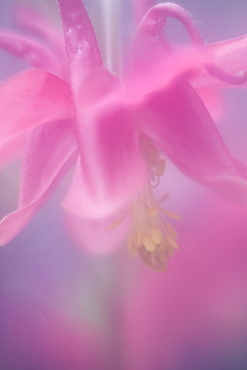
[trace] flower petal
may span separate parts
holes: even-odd
[[[224,70],[223,66],[215,64],[214,54],[209,52],[208,48],[205,48],[199,32],[189,13],[179,5],[171,3],[162,3],[151,8],[144,17],[138,29],[134,40],[133,55],[133,73],[130,77],[130,80],[135,80],[135,86],[141,86],[140,91],[144,90],[144,94],[152,91],[155,87],[160,88],[171,81],[177,75],[190,70],[190,75],[192,76],[201,70],[208,71],[207,75],[213,75],[218,79],[228,83],[237,85],[244,84],[247,80],[247,74],[242,75],[233,71]],[[185,49],[185,55],[183,56],[184,50],[180,47],[177,51],[164,36],[164,28],[168,16],[176,19],[182,23],[190,36],[193,46],[190,51]],[[141,99],[137,91],[135,102]],[[136,75],[143,76],[136,82]],[[131,97],[136,95],[132,92]],[[128,90],[132,91],[132,86]]]
[[[219,123],[224,114],[224,109],[223,100],[218,89],[211,88],[207,87],[203,88],[204,87],[200,88],[196,88],[196,91],[202,100],[211,116],[214,121],[217,125]]]
[[[0,31],[0,48],[12,54],[25,60],[30,63],[34,67],[43,69],[47,71],[56,73],[58,76],[62,75],[62,69],[60,60],[53,54],[50,50],[39,43],[13,33],[6,32]]]
[[[75,96],[76,117],[77,125],[77,135],[80,151],[80,160],[78,164],[72,186],[64,203],[72,212],[85,217],[103,217],[115,211],[126,203],[135,194],[139,191],[146,179],[146,169],[143,158],[140,152],[138,134],[131,112],[127,110],[121,99],[121,87],[117,79],[108,72],[99,70],[91,73],[85,78],[79,94]]]
[[[137,66],[143,64],[147,65],[151,63],[156,59],[163,56],[172,49],[168,40],[164,36],[164,27],[166,24],[167,17],[175,18],[183,24],[190,36],[194,44],[201,47],[203,44],[200,34],[195,24],[192,20],[189,13],[179,5],[172,3],[163,3],[155,6],[150,9],[143,18],[135,35],[133,53],[134,59]],[[143,57],[145,57],[145,63],[140,63],[143,62]]]
[[[52,48],[56,54],[64,58],[65,57],[64,44],[63,36],[61,31],[59,25],[54,22],[50,22],[47,17],[34,9],[30,7],[17,4],[19,5],[15,5],[14,12],[14,17],[17,23],[21,26],[27,31],[39,36],[47,42]]]
[[[247,203],[247,165],[236,161],[229,153],[216,127],[201,100],[195,91],[188,83],[185,79],[178,79],[170,89],[150,95],[142,105],[138,107],[136,112],[137,118],[140,123],[140,130],[152,138],[170,158],[180,170],[190,177],[213,188],[227,198],[242,203]]]
[[[1,162],[7,162],[6,153],[10,151],[8,148],[14,147],[13,143],[18,141],[18,137],[31,128],[52,121],[71,118],[72,114],[72,106],[69,86],[65,82],[51,74],[43,71],[35,70],[29,70],[20,73],[3,82],[0,86],[0,152]]]
[[[17,136],[6,141],[0,145],[0,170],[19,158],[23,150],[23,148],[25,144],[26,135],[25,133],[23,134],[17,135]]]
[[[89,122],[93,128],[85,136],[85,150],[81,154],[81,158],[77,165],[71,187],[63,202],[64,207],[81,217],[105,217],[118,211],[123,207],[126,207],[126,203],[142,188],[143,184],[146,180],[146,169],[142,158],[140,154],[136,135],[133,131],[133,123],[129,116],[129,113],[121,107],[111,107],[110,112],[106,112],[106,115],[94,120],[94,122]],[[96,131],[96,138],[92,138],[93,131]]]
[[[200,66],[208,61],[209,57],[202,48],[200,48],[193,46],[181,47],[179,50],[171,50],[163,55],[156,58],[149,65],[142,62],[142,63],[135,66],[132,72],[127,77],[125,84],[125,94],[124,99],[127,104],[135,104],[141,101],[148,94],[167,87],[168,88],[172,81],[179,76]]]
[[[212,60],[214,60],[215,64],[223,70],[227,71],[229,74],[236,75],[243,73],[247,73],[247,36],[245,35],[240,37],[220,42],[205,45],[207,51]],[[229,87],[229,84],[223,82],[209,74],[205,68],[201,68],[192,75],[190,79],[193,86],[198,87]],[[241,86],[246,87],[246,83]]]
[[[0,245],[4,245],[18,234],[30,220],[49,195],[54,185],[60,177],[68,168],[75,159],[76,146],[73,129],[73,125],[68,121],[56,121],[33,129],[30,134],[26,149],[23,165],[23,170],[19,202],[19,206],[18,210],[4,217],[0,224]]]
[[[91,253],[98,255],[106,254],[116,249],[125,239],[130,226],[126,219],[123,219],[123,215],[111,215],[110,217],[102,218],[82,218],[68,212],[65,212],[65,219],[66,227],[69,231],[79,248],[84,249]],[[115,223],[120,220],[119,224],[115,227],[110,227]]]
[[[80,86],[81,80],[85,73],[91,69],[101,67],[102,63],[101,57],[97,41],[93,27],[82,0],[58,0],[64,30],[65,42],[68,60],[69,63],[73,87]]]
[[[132,4],[134,19],[136,24],[139,24],[141,20],[145,14],[151,7],[155,5],[154,2],[154,0],[132,0]]]
[[[127,79],[127,86],[126,101],[135,103],[142,99],[147,94],[154,91],[168,86],[171,81],[180,74],[209,62],[209,57],[202,46],[203,44],[199,32],[191,18],[188,12],[178,5],[171,3],[163,3],[152,7],[143,18],[135,35],[132,52],[132,70]],[[193,42],[193,45],[186,45],[176,49],[171,46],[169,42],[164,36],[164,28],[167,17],[172,17],[177,19],[182,22],[189,34]]]

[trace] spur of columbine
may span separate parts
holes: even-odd
[[[4,32],[0,32],[0,45],[7,50],[28,60],[38,69],[25,70],[3,82],[0,87],[0,164],[5,165],[22,152],[22,174],[18,210],[4,217],[0,224],[0,244],[4,245],[19,233],[45,201],[59,180],[72,165],[76,164],[72,182],[63,202],[64,207],[71,213],[88,220],[105,219],[128,207],[133,224],[128,246],[134,256],[138,252],[146,264],[157,270],[165,270],[169,256],[177,246],[176,234],[168,219],[177,216],[160,208],[153,194],[153,187],[157,185],[165,169],[164,154],[171,159],[180,170],[193,179],[213,188],[232,200],[247,203],[247,166],[233,159],[228,151],[207,110],[196,90],[220,85],[244,84],[246,80],[245,72],[247,36],[204,47],[197,29],[186,11],[178,5],[170,3],[159,4],[151,8],[144,17],[137,30],[134,41],[132,63],[122,85],[116,77],[104,68],[93,27],[81,0],[58,0],[64,32],[66,59],[61,63],[63,52],[61,45],[55,42],[59,37],[46,28],[36,25],[36,29],[51,39],[58,49],[54,52],[24,37]],[[173,49],[164,36],[165,21],[168,16],[177,18],[184,24],[192,39],[191,45]],[[116,219],[110,227],[117,229],[122,220]],[[35,22],[29,21],[29,27],[34,26]]]

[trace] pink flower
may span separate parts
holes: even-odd
[[[189,177],[210,187],[232,200],[245,204],[247,199],[247,166],[232,158],[201,99],[195,89],[199,87],[211,87],[218,80],[224,83],[241,84],[245,82],[246,37],[229,41],[204,48],[197,30],[186,11],[173,3],[160,4],[150,9],[139,26],[134,41],[132,65],[121,87],[119,80],[104,67],[93,28],[84,6],[80,0],[58,0],[63,24],[70,85],[67,81],[67,72],[64,64],[56,71],[61,51],[53,53],[23,38],[5,34],[0,37],[0,43],[12,52],[17,53],[43,69],[26,70],[3,82],[0,88],[0,120],[5,123],[0,128],[0,162],[3,166],[18,155],[25,139],[22,169],[22,175],[18,209],[4,218],[0,225],[0,244],[4,245],[21,231],[48,197],[60,178],[76,161],[76,166],[71,186],[63,202],[64,206],[70,213],[93,222],[113,218],[113,223],[107,224],[117,230],[127,211],[131,215],[132,225],[129,246],[133,256],[138,252],[146,264],[157,270],[165,270],[168,258],[177,246],[176,233],[167,220],[177,215],[161,210],[151,188],[157,184],[165,169],[164,153]],[[163,35],[163,27],[168,16],[176,17],[185,25],[193,41],[193,46],[173,49]],[[215,66],[219,60],[222,70]],[[98,235],[91,235],[95,240]]]

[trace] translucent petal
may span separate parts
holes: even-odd
[[[136,118],[139,122],[140,128],[147,135],[151,137],[170,158],[180,170],[193,179],[209,186],[227,198],[242,203],[247,203],[247,165],[237,161],[231,156],[209,114],[198,95],[185,79],[178,79],[169,90],[165,90],[149,96],[143,104],[139,106],[136,112]]]
[[[0,163],[8,163],[11,159],[11,148],[14,148],[15,143],[19,142],[18,135],[22,136],[27,130],[44,123],[61,119],[68,119],[72,117],[72,105],[69,86],[65,82],[51,74],[43,71],[35,70],[30,70],[19,73],[0,84],[0,119],[1,123],[0,128]]]
[[[62,19],[65,39],[65,43],[70,70],[72,79],[73,87],[80,86],[81,80],[87,71],[102,66],[102,61],[97,41],[93,27],[82,0],[59,0],[58,2]]]
[[[4,217],[0,224],[0,245],[4,245],[17,235],[23,229],[50,194],[58,180],[71,165],[75,158],[76,148],[73,129],[69,121],[56,121],[36,128],[30,133],[24,156],[21,185],[18,210]]]

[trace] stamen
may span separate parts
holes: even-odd
[[[166,222],[166,217],[170,217],[179,219],[179,216],[167,211],[162,210],[157,204],[151,187],[147,186],[143,191],[133,202],[132,207],[132,233],[129,240],[129,248],[132,256],[135,256],[137,252],[146,265],[157,271],[165,271],[169,257],[174,253],[174,250],[178,248],[177,241],[176,242],[177,236],[171,225]]]
[[[166,213],[166,215],[167,215],[172,218],[179,220],[182,218],[178,215],[172,212],[170,212],[166,210],[164,210],[160,208],[162,211]]]
[[[155,228],[151,229],[151,237],[154,243],[157,245],[161,244],[162,240],[162,235],[160,229],[153,229]]]
[[[162,203],[167,200],[170,196],[170,194],[169,193],[165,193],[159,198],[158,202],[159,204]]]
[[[162,209],[157,203],[153,193],[151,184],[147,184],[145,188],[133,200],[131,206],[132,231],[129,237],[128,246],[131,255],[135,257],[137,252],[146,265],[157,271],[165,271],[169,257],[173,255],[174,250],[178,248],[177,239],[177,235],[174,229],[167,221],[167,217],[179,220],[181,218],[174,213]],[[163,174],[165,170],[165,160],[161,158],[158,151],[150,138],[141,133],[140,138],[141,146],[146,163],[149,170],[151,180],[155,177],[160,178]],[[113,229],[122,223],[126,216],[125,214],[114,222],[109,228]],[[167,198],[167,194],[161,198],[162,201]]]
[[[150,216],[154,216],[157,215],[157,214],[159,210],[159,209],[158,207],[154,207],[150,208],[146,206],[147,210],[146,209],[146,214]]]
[[[153,252],[155,249],[155,244],[152,240],[151,236],[147,236],[149,237],[144,237],[143,240],[143,244],[147,251],[149,252]]]
[[[140,232],[136,232],[133,237],[134,239],[134,241],[137,247],[140,247],[142,243],[142,237]]]
[[[137,250],[136,246],[133,240],[133,235],[130,235],[129,238],[129,242],[128,244],[129,250],[133,258],[136,256]]]
[[[121,224],[124,220],[126,216],[125,214],[125,216],[117,220],[107,227],[110,229],[110,230],[115,228]]]
[[[168,231],[168,232],[173,238],[174,239],[176,240],[177,238],[177,234],[173,227],[168,223],[166,223],[166,227]]]
[[[142,244],[142,236],[140,232],[138,231],[133,234],[130,234],[129,239],[129,249],[132,255],[132,257],[135,257],[137,252],[137,250]]]
[[[157,203],[152,190],[152,185],[148,184],[147,185],[140,194],[133,200],[131,208],[132,226],[132,232],[129,238],[129,249],[133,257],[138,253],[146,265],[157,271],[163,271],[166,269],[168,260],[178,246],[177,243],[177,235],[172,226],[167,221],[167,217],[179,220],[181,218],[174,213],[162,209]],[[158,150],[150,138],[143,134],[140,134],[140,140],[141,146],[146,163],[150,173],[150,178],[153,182],[156,177],[159,183],[160,177],[164,174],[166,162],[163,158],[161,158]],[[162,201],[167,198],[167,194],[161,198]]]

